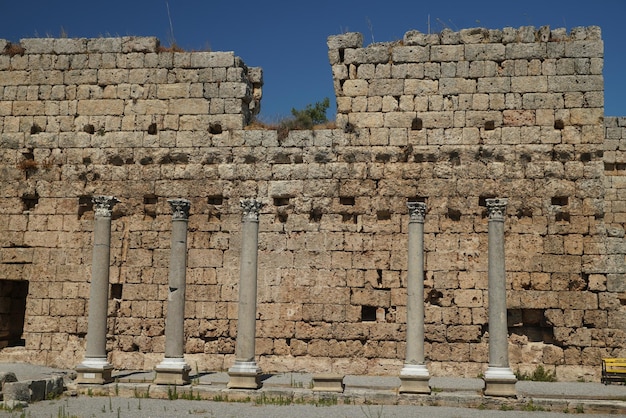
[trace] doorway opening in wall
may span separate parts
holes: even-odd
[[[23,333],[27,298],[29,285],[29,281],[15,280],[0,280],[0,349],[5,347],[24,346],[25,342],[22,336]]]

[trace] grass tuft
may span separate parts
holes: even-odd
[[[536,369],[531,373],[523,373],[518,370],[515,373],[516,378],[521,381],[528,381],[551,382],[555,382],[557,381],[555,372],[545,369],[542,365],[538,365]]]
[[[18,55],[23,56],[25,52],[25,48],[23,48],[20,44],[16,44],[8,42],[5,46],[3,51],[2,53],[3,55],[7,55],[11,57]]]

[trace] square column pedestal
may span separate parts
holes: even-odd
[[[77,373],[76,383],[83,384],[98,384],[100,385],[110,383],[113,381],[112,375],[113,367],[111,364],[106,361],[90,360],[87,359],[79,364],[75,369]]]
[[[237,362],[228,370],[229,380],[227,387],[233,389],[259,389],[261,386],[261,370],[253,360],[252,362]]]
[[[154,384],[165,385],[185,385],[190,383],[190,376],[189,376],[191,368],[183,359],[169,359],[165,358],[162,362],[155,367],[156,376],[154,380]]]
[[[345,375],[335,374],[314,374],[313,377],[313,386],[312,391],[317,392],[332,392],[343,393],[345,387],[343,381]]]
[[[402,393],[431,394],[431,389],[429,385],[430,376],[428,370],[425,365],[405,365],[400,374],[401,385],[398,392]]]
[[[516,385],[517,380],[510,368],[506,367],[503,368],[499,367],[488,367],[488,368],[484,376],[485,386],[484,393],[486,396],[515,397],[517,396]]]

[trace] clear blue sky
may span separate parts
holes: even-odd
[[[167,46],[173,38],[179,46],[189,50],[233,51],[249,66],[263,67],[265,82],[262,103],[262,119],[271,122],[289,114],[292,107],[300,108],[327,97],[334,103],[331,72],[327,56],[326,37],[349,31],[362,32],[366,43],[399,40],[406,31],[414,29],[427,33],[429,15],[432,33],[448,27],[454,30],[476,27],[497,28],[548,25],[552,28],[596,25],[602,28],[605,50],[605,114],[609,116],[626,116],[626,29],[624,23],[626,12],[626,0],[524,0],[520,1],[492,0],[387,1],[375,0],[255,1],[241,0],[169,0],[173,37],[170,30],[166,0],[109,0],[103,1],[81,0],[0,0],[0,38],[16,41],[28,37],[58,37],[63,30],[70,37],[126,36],[156,36]],[[328,114],[334,115],[334,107]]]

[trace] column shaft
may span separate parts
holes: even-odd
[[[408,249],[407,274],[407,306],[406,357],[404,366],[400,374],[401,383],[400,392],[421,393],[430,393],[429,380],[429,373],[424,363],[424,218],[426,211],[426,203],[418,202],[409,202]]]
[[[166,338],[165,357],[170,358],[182,358],[184,354],[184,321],[186,278],[187,252],[187,230],[188,222],[187,217],[174,217],[172,224],[171,246],[168,284],[169,288],[168,297],[166,328],[165,330]]]
[[[424,223],[423,214],[416,216],[411,216],[408,228],[408,249],[407,282],[407,335],[406,364],[424,364],[424,245],[423,241],[424,227]],[[426,204],[422,204],[424,213]]]
[[[189,383],[189,372],[191,368],[184,360],[184,324],[187,254],[187,231],[190,202],[184,199],[172,199],[168,201],[173,211],[168,286],[169,286],[165,332],[165,359],[155,368],[156,372],[155,384],[170,384],[179,385]]]
[[[106,349],[107,315],[109,284],[110,249],[111,229],[111,217],[99,216],[95,218],[94,231],[94,243],[92,259],[92,280],[90,286],[90,290],[87,343],[85,356],[93,359],[98,358],[106,360],[107,356]]]
[[[107,360],[106,344],[107,324],[109,281],[110,249],[111,237],[111,221],[112,207],[119,202],[114,196],[94,196],[92,200],[94,205],[94,229],[91,282],[88,315],[88,325],[86,350],[83,362],[77,366],[77,383],[107,383],[111,381],[112,366]]]
[[[508,367],[508,337],[507,316],[506,289],[504,241],[504,225],[503,221],[495,220],[490,220],[488,230],[488,263],[489,327],[489,365],[496,367]]]
[[[257,287],[258,221],[246,220],[242,226],[242,244],[240,274],[239,298],[238,313],[237,334],[236,361],[247,362],[255,361],[255,350]]]
[[[255,389],[260,387],[260,378],[261,370],[256,363],[255,358],[257,291],[258,224],[259,212],[263,203],[253,199],[241,200],[241,206],[243,210],[242,227],[242,245],[240,259],[240,270],[239,293],[235,364],[229,370],[229,388],[240,388]]]
[[[489,218],[488,227],[488,276],[489,330],[489,366],[485,373],[485,394],[496,396],[516,396],[516,391],[515,387],[516,379],[509,366],[508,351],[507,305],[506,296],[506,278],[504,240],[504,216],[508,199],[494,198],[486,201]]]

